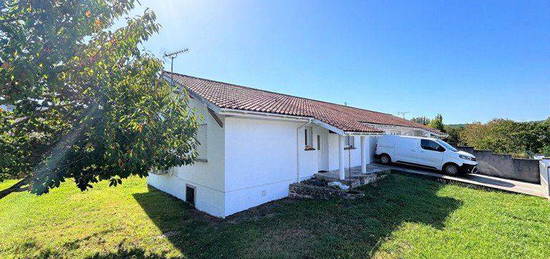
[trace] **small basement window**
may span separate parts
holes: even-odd
[[[194,186],[186,185],[186,194],[185,198],[186,202],[187,202],[193,206],[195,206],[195,188]]]

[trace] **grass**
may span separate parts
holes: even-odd
[[[441,183],[414,177],[392,174],[377,185],[365,187],[366,197],[358,200],[300,201],[285,199],[271,203],[224,220],[217,220],[195,212],[184,203],[161,192],[147,187],[144,179],[131,178],[121,186],[108,188],[107,183],[98,184],[92,191],[81,192],[71,183],[66,183],[49,194],[38,197],[28,193],[11,194],[0,201],[0,258],[60,258],[114,258],[125,257],[146,258],[196,257],[213,258],[227,257],[270,258],[290,257],[401,258],[547,258],[550,250],[550,203],[544,199],[495,191],[488,191]],[[0,183],[0,189],[7,187],[15,181]]]

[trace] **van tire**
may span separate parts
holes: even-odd
[[[458,165],[457,165],[453,163],[448,163],[443,166],[443,172],[446,174],[450,175],[455,176],[459,174],[459,169]]]
[[[386,154],[382,154],[380,158],[380,160],[382,164],[386,164],[386,165],[391,163],[391,158],[390,156]]]

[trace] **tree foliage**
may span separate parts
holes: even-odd
[[[176,94],[173,88],[161,79],[162,62],[141,49],[140,44],[160,29],[153,12],[145,11],[142,16],[128,17],[128,13],[134,6],[135,0],[61,0],[51,1],[29,0],[8,0],[0,3],[0,105],[9,104],[14,105],[13,112],[0,111],[0,150],[3,155],[0,159],[0,179],[9,177],[24,178],[33,193],[41,194],[58,185],[67,178],[73,178],[80,189],[85,190],[98,180],[110,180],[112,185],[120,184],[122,179],[132,175],[146,176],[149,171],[192,163],[196,156],[195,147],[197,143],[195,139],[197,124],[195,117],[189,110],[185,93]],[[125,18],[126,23],[118,29],[112,29],[114,22]]]
[[[464,143],[477,149],[490,150],[497,153],[503,153],[527,156],[534,154],[543,154],[550,155],[550,118],[546,119],[548,120],[535,122],[516,122],[511,120],[501,119],[495,119],[485,124],[479,123],[468,124],[460,133],[460,137]]]
[[[441,114],[437,114],[434,119],[431,120],[428,125],[430,127],[438,130],[442,132],[445,132],[445,130],[443,122],[443,118]]]
[[[411,119],[410,120],[417,123],[424,125],[428,125],[429,124],[431,120],[429,118],[422,116],[420,117],[415,117]]]
[[[464,141],[461,139],[460,134],[464,127],[453,127],[445,125],[444,130],[447,135],[447,137],[445,140],[450,144],[454,146],[461,146],[465,145]]]

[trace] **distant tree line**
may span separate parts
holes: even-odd
[[[431,119],[427,117],[422,116],[420,117],[415,117],[410,120],[414,122],[421,124],[426,125],[428,125],[430,123]]]
[[[410,120],[437,129],[444,132],[449,136],[445,140],[454,146],[470,146],[480,150],[489,150],[494,152],[504,154],[511,154],[518,157],[531,157],[532,155],[539,154],[550,156],[550,117],[544,121],[522,122],[518,122],[506,119],[495,119],[487,123],[482,123],[478,122],[464,125],[444,125],[442,116],[438,114],[433,120],[426,117],[417,117]]]
[[[506,153],[524,157],[528,157],[537,154],[550,155],[550,118],[543,121],[525,122],[517,122],[505,119],[496,119],[484,124],[480,123],[476,123],[470,124],[459,131],[459,141],[478,149],[490,150],[497,153]]]
[[[437,129],[443,132],[445,132],[445,128],[443,122],[443,118],[441,114],[437,114],[434,119],[430,119],[426,117],[416,117],[411,119],[411,121],[425,125],[435,129]]]

